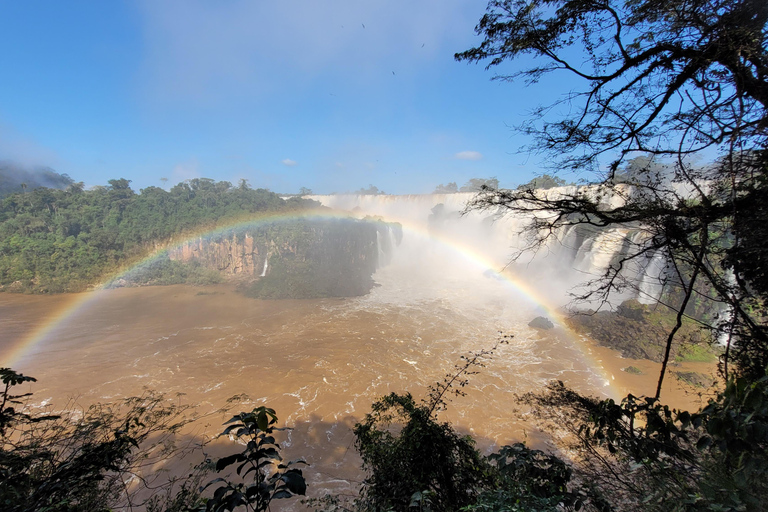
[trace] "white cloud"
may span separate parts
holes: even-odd
[[[286,166],[292,167],[297,165],[297,162],[293,160],[286,158],[281,161],[282,164]]]
[[[481,160],[483,156],[480,152],[474,151],[462,151],[455,154],[454,157],[455,159],[464,160],[470,160],[474,161]]]

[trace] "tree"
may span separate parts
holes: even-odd
[[[360,509],[407,511],[412,507],[428,505],[429,509],[437,511],[457,510],[472,503],[482,489],[490,484],[490,468],[475,447],[472,437],[459,435],[448,423],[438,421],[433,407],[428,403],[419,404],[411,395],[391,393],[373,404],[371,413],[355,426],[356,443],[363,461],[363,465],[369,472],[361,492]],[[402,425],[397,433],[392,432],[393,425]]]
[[[354,427],[357,446],[368,474],[352,510],[363,511],[391,510],[396,511],[432,510],[437,512],[501,510],[515,512],[534,510],[544,512],[583,510],[609,511],[599,493],[572,479],[573,473],[570,465],[553,455],[530,449],[521,443],[501,447],[497,453],[484,457],[476,450],[474,438],[460,435],[449,423],[438,420],[439,413],[445,410],[452,395],[462,397],[470,377],[483,368],[499,347],[509,342],[511,336],[503,336],[494,347],[461,357],[461,362],[440,382],[430,387],[426,398],[418,402],[409,394],[391,393],[375,402],[370,413]],[[349,510],[339,506],[339,499],[325,500],[326,510]]]
[[[450,182],[445,185],[441,184],[436,187],[433,194],[443,194],[456,193],[459,191],[456,182]]]
[[[482,191],[484,187],[493,189],[497,189],[499,185],[498,179],[494,178],[485,179],[477,178],[472,178],[459,189],[459,192],[477,192]]]
[[[274,430],[286,430],[276,427],[277,417],[273,409],[261,406],[248,413],[241,412],[229,420],[222,436],[233,435],[245,445],[244,449],[240,452],[218,459],[215,465],[216,472],[220,472],[233,464],[237,464],[236,472],[244,482],[233,482],[223,478],[215,478],[204,487],[220,484],[206,504],[205,511],[210,512],[222,512],[233,511],[241,507],[250,512],[262,512],[269,509],[272,499],[283,499],[305,494],[307,486],[301,470],[290,467],[299,463],[306,464],[303,460],[284,462],[279,453],[279,446],[273,436]],[[252,479],[253,483],[246,484],[245,479]]]
[[[428,398],[419,403],[409,393],[403,394],[391,393],[372,404],[372,412],[353,428],[357,447],[368,475],[364,481],[357,509],[376,511],[380,510],[409,511],[415,507],[443,512],[458,510],[473,503],[483,490],[492,485],[491,466],[479,453],[472,438],[458,434],[449,423],[438,421],[438,412],[446,408],[449,395],[463,396],[462,390],[477,367],[483,367],[500,345],[509,342],[505,336],[491,350],[482,350],[467,357],[462,356],[463,363],[455,366],[455,373],[448,374],[442,382],[429,388]]]
[[[361,195],[384,195],[387,193],[371,184],[368,188],[362,188],[354,192],[354,194]]]
[[[153,468],[173,457],[182,457],[195,449],[177,442],[180,430],[196,418],[188,406],[174,405],[162,395],[150,392],[112,404],[96,404],[84,410],[73,406],[67,407],[57,415],[33,413],[27,405],[31,393],[16,394],[13,388],[36,380],[7,368],[0,368],[0,377],[4,386],[0,391],[0,509],[10,512],[71,512],[83,510],[135,510],[149,505],[175,502],[179,507],[173,510],[188,510],[203,504],[197,489],[205,468],[195,468],[186,476],[181,492],[171,497],[176,479]],[[126,485],[134,480],[138,485]]]
[[[299,191],[299,195],[312,195],[313,193],[312,189],[305,187],[300,187]]]
[[[306,493],[306,483],[301,471],[292,466],[305,461],[282,462],[273,432],[286,429],[276,427],[277,417],[274,410],[261,406],[248,413],[240,413],[227,422],[222,436],[231,435],[243,441],[243,450],[213,461],[207,459],[182,477],[175,477],[157,468],[174,459],[178,462],[203,447],[206,443],[179,442],[183,428],[199,418],[191,406],[175,405],[162,395],[150,392],[112,404],[96,404],[83,411],[71,404],[56,415],[31,413],[27,401],[32,393],[15,394],[13,388],[37,380],[8,368],[0,368],[0,504],[6,512],[64,512],[112,510],[145,510],[152,512],[233,511],[237,509],[261,512],[268,509],[271,501]],[[237,473],[243,480],[252,479],[251,485],[218,477],[201,488],[202,479],[212,470],[220,472],[237,463]],[[220,484],[209,498],[203,498],[201,492],[216,484]]]
[[[527,183],[517,186],[518,190],[534,189],[547,189],[564,186],[566,185],[566,181],[563,179],[556,176],[552,176],[548,174],[544,174],[534,178]]]
[[[545,245],[571,227],[588,225],[604,229],[631,230],[641,235],[627,241],[629,251],[593,281],[582,299],[605,299],[633,283],[626,277],[631,268],[641,272],[643,259],[660,252],[666,256],[670,269],[661,279],[674,293],[668,293],[678,321],[670,331],[656,395],[660,394],[670,350],[690,302],[710,299],[712,307],[727,311],[728,321],[709,326],[725,338],[726,348],[720,364],[725,379],[733,373],[760,380],[768,363],[768,335],[764,310],[766,296],[760,275],[743,256],[768,245],[753,228],[765,214],[754,215],[754,206],[768,189],[768,3],[758,0],[644,0],[622,3],[612,0],[493,0],[475,30],[484,38],[480,45],[455,56],[459,60],[488,63],[489,68],[532,55],[537,63],[500,79],[533,82],[550,73],[568,74],[584,86],[561,101],[570,113],[559,119],[550,115],[552,105],[538,108],[533,119],[519,128],[535,139],[529,150],[545,154],[554,168],[599,172],[599,184],[554,196],[531,190],[510,191],[487,188],[469,207],[536,215],[528,230],[533,248]],[[634,156],[648,156],[648,163],[633,170],[632,180],[617,179],[617,171]],[[694,156],[721,155],[712,165],[694,166]],[[651,163],[660,158],[666,159],[664,172],[659,174]]]

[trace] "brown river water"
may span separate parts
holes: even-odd
[[[658,365],[644,361],[629,361],[572,334],[560,326],[543,333],[526,326],[539,313],[538,306],[504,282],[484,277],[481,271],[447,272],[436,267],[409,271],[402,265],[380,269],[374,277],[380,285],[364,298],[266,301],[244,298],[230,286],[195,287],[175,286],[114,289],[90,292],[83,306],[68,316],[13,362],[14,368],[39,380],[29,387],[35,404],[63,404],[73,396],[81,404],[113,400],[139,394],[146,388],[184,395],[182,400],[206,412],[220,408],[232,394],[248,394],[235,407],[244,411],[263,404],[276,409],[281,424],[295,428],[283,440],[289,457],[303,456],[311,464],[305,471],[312,495],[353,491],[361,476],[350,427],[370,410],[371,402],[392,391],[424,396],[428,386],[442,379],[466,353],[493,346],[500,332],[515,335],[470,382],[466,396],[455,398],[442,416],[463,431],[472,433],[486,452],[506,443],[526,439],[545,446],[547,441],[515,401],[516,394],[540,388],[555,378],[584,393],[618,398],[629,392],[650,394],[654,390]],[[83,295],[31,296],[0,293],[0,356],[11,352],[72,301],[82,301]],[[678,406],[695,407],[699,399],[669,376],[664,398]],[[226,417],[209,417],[207,426],[197,428],[197,435],[216,435]],[[620,370],[631,363],[647,373],[636,377]]]

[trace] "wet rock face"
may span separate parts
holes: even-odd
[[[644,321],[645,317],[646,306],[642,304],[636,299],[632,299],[624,302],[617,307],[617,313],[623,317],[638,321]]]
[[[620,351],[623,357],[635,359],[647,359],[660,363],[664,357],[669,330],[676,324],[676,312],[664,308],[641,304],[635,299],[624,301],[615,311],[583,312],[567,319],[568,326],[577,332],[588,336],[601,345]],[[680,353],[681,346],[695,346],[706,347],[707,338],[694,321],[685,320],[677,338],[683,342],[674,344],[670,353],[673,359],[685,355]]]
[[[373,286],[372,276],[380,262],[392,249],[389,244],[382,248],[377,240],[383,240],[382,231],[389,228],[382,222],[369,222],[352,219],[299,219],[228,231],[213,237],[199,238],[187,242],[169,252],[169,259],[187,263],[194,262],[221,273],[228,280],[242,283],[248,295],[261,298],[300,298],[357,296],[368,293]]]
[[[265,247],[259,248],[255,242],[254,236],[246,232],[239,236],[233,233],[230,237],[213,239],[199,238],[185,243],[169,252],[169,259],[187,263],[195,261],[201,263],[206,267],[220,272],[229,277],[258,275],[263,266],[266,255]]]
[[[538,329],[547,330],[554,328],[554,325],[548,318],[541,316],[535,318],[530,322],[529,322],[528,326]]]
[[[651,325],[642,319],[638,320],[616,312],[601,311],[591,314],[577,315],[569,319],[569,325],[578,332],[588,335],[601,345],[620,351],[623,357],[638,359],[648,359],[659,363],[663,358],[666,337],[664,329],[657,325]]]
[[[697,372],[692,372],[673,372],[674,375],[680,380],[694,387],[701,388],[708,388],[714,385],[713,377]]]

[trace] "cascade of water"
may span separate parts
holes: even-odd
[[[482,258],[493,273],[506,267],[541,291],[564,303],[568,300],[566,295],[574,286],[601,275],[613,264],[644,245],[648,235],[639,228],[601,228],[585,225],[570,226],[553,236],[540,251],[527,253],[510,265],[510,256],[527,245],[527,239],[520,235],[533,219],[529,215],[505,215],[504,211],[495,212],[477,211],[464,212],[467,203],[476,197],[471,193],[390,196],[392,195],[337,195],[308,197],[330,208],[347,211],[359,217],[375,216],[389,222],[401,222],[409,236],[426,236],[436,242],[458,247],[462,251]],[[644,302],[652,302],[660,297],[665,261],[664,254],[655,254],[647,266],[644,262],[625,262],[622,277],[639,292]],[[380,230],[377,236],[379,248],[379,267],[390,262],[395,253],[400,253],[402,258],[428,265],[430,249],[418,248],[409,242],[394,252],[392,239],[393,233]],[[564,190],[550,189],[545,194],[574,193],[572,189]]]
[[[638,301],[645,304],[651,304],[657,302],[660,298],[663,291],[663,284],[666,271],[667,258],[663,251],[655,251],[653,255],[639,277],[640,280],[639,285]]]
[[[263,268],[261,275],[260,273],[260,277],[265,277],[268,269],[268,264],[269,256],[267,253],[267,257],[266,255]]]
[[[392,248],[390,239],[388,235],[389,234],[389,230],[378,229],[376,233],[378,254],[377,269],[388,264],[390,260],[392,252]]]

